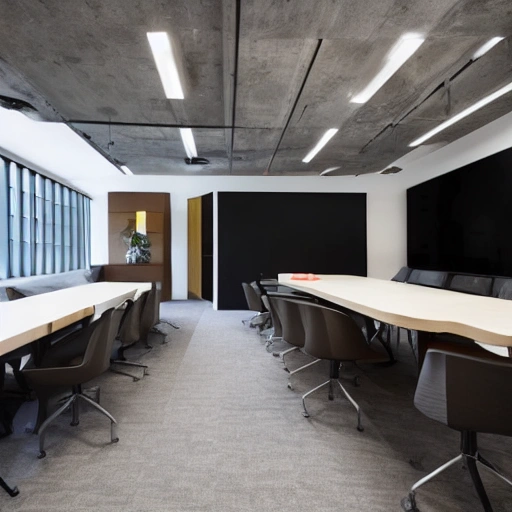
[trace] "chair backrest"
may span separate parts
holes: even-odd
[[[316,358],[343,361],[372,360],[381,359],[381,355],[369,347],[361,330],[353,319],[344,313],[319,304],[303,302],[299,305],[305,328],[305,352]]]
[[[438,288],[444,288],[448,276],[448,272],[434,271],[413,269],[410,274],[407,281],[408,283]]]
[[[512,279],[500,278],[495,278],[493,288],[493,296],[501,299],[512,300]]]
[[[478,295],[487,296],[491,295],[493,280],[493,278],[488,276],[478,276],[459,274],[454,274],[449,281],[447,288],[451,290],[456,291]]]
[[[248,309],[254,311],[262,312],[263,308],[261,298],[257,294],[253,287],[247,283],[242,282],[243,289],[247,303]]]
[[[159,322],[159,315],[160,293],[155,282],[153,282],[151,289],[148,293],[142,309],[140,323],[140,338],[145,340],[150,332],[151,328]]]
[[[261,299],[266,309],[270,312],[272,323],[274,330],[273,337],[282,337],[282,326],[281,321],[279,315],[274,306],[270,301],[268,295],[262,295]]]
[[[299,307],[300,302],[294,299],[286,298],[278,295],[280,294],[269,293],[268,296],[272,309],[273,308],[277,315],[281,324],[282,334],[283,339],[290,344],[302,348],[305,342],[305,333],[301,313]]]
[[[127,306],[121,321],[117,338],[120,340],[123,347],[129,346],[135,343],[141,339],[141,322],[143,310],[148,296],[150,292],[148,291],[143,293],[134,301],[127,301]]]
[[[512,360],[491,354],[487,357],[475,357],[443,350],[429,349],[424,360],[415,395],[414,404],[423,414],[456,430],[498,434],[512,436],[512,402],[510,398],[512,391]]]
[[[391,280],[391,281],[402,282],[407,282],[412,270],[408,267],[404,265],[398,272]]]
[[[91,333],[83,359],[80,365],[83,369],[89,371],[92,378],[103,373],[109,368],[111,355],[113,346],[124,311],[120,309],[111,308],[103,313],[101,317],[91,325]]]

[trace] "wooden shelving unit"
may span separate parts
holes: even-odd
[[[161,300],[171,300],[170,221],[170,193],[109,192],[108,197],[109,243],[109,264],[104,267],[104,278],[108,281],[156,281],[161,283]],[[127,238],[131,230],[135,228],[135,211],[146,211],[146,230],[151,243],[151,263],[131,264],[126,264]]]

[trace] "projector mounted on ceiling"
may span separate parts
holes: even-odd
[[[208,159],[200,157],[193,157],[191,158],[185,158],[184,160],[186,164],[191,165],[206,165],[210,163]]]

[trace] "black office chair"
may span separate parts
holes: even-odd
[[[86,348],[83,354],[63,362],[61,358],[62,352],[56,349],[57,354],[50,350],[43,358],[40,366],[36,367],[29,363],[22,371],[29,384],[35,392],[41,406],[46,407],[49,397],[54,394],[56,389],[63,387],[71,387],[72,395],[53,414],[46,418],[38,430],[39,438],[39,452],[38,459],[46,456],[44,445],[46,431],[50,424],[68,408],[72,406],[72,426],[79,425],[79,400],[83,400],[110,419],[111,423],[111,439],[113,443],[118,441],[117,432],[117,423],[111,414],[82,392],[82,385],[105,372],[110,367],[110,357],[115,337],[122,314],[119,310],[113,308],[104,312],[100,318],[81,331],[78,335],[72,334],[73,339],[78,345],[82,345],[82,341],[86,340]],[[68,350],[64,339],[60,341],[60,348]]]
[[[248,320],[242,320],[243,325],[247,324],[251,327],[254,327],[260,330],[262,330],[270,320],[270,313],[265,308],[261,299],[261,293],[257,294],[256,288],[245,282],[242,282],[242,286],[247,303],[248,309],[256,313]]]
[[[490,296],[492,291],[493,278],[488,276],[476,276],[461,274],[452,275],[447,284],[447,289],[460,292],[484,296]]]
[[[369,347],[361,330],[353,319],[342,312],[314,303],[300,302],[299,307],[303,319],[305,331],[305,344],[304,349],[306,353],[316,358],[330,361],[330,372],[328,380],[306,393],[302,398],[304,417],[310,417],[305,404],[305,400],[309,395],[326,386],[329,388],[328,398],[333,401],[333,384],[337,382],[343,393],[355,408],[358,416],[357,429],[363,432],[360,407],[347,391],[340,381],[340,369],[344,363],[361,361],[368,362],[382,362],[388,360],[387,356],[382,355]],[[352,379],[355,385],[359,385],[359,377],[357,376]]]
[[[263,304],[270,314],[272,326],[272,330],[268,337],[267,336],[266,347],[267,351],[271,351],[273,346],[274,342],[283,340],[282,333],[282,325],[279,317],[273,306],[270,302],[268,295],[264,294],[261,297]]]
[[[418,488],[454,464],[462,461],[468,469],[485,512],[492,512],[492,507],[479,475],[477,463],[512,486],[512,481],[504,476],[480,454],[477,444],[477,433],[489,433],[508,436],[512,436],[512,360],[494,355],[475,348],[473,352],[478,356],[468,355],[459,351],[430,349],[427,353],[423,364],[414,398],[414,405],[428,417],[460,432],[461,444],[461,453],[457,456],[414,484],[408,496],[401,501],[402,507],[405,511],[418,511],[415,494]]]
[[[131,377],[135,381],[139,381],[140,378],[129,373],[120,370],[112,365],[119,365],[140,368],[143,370],[142,377],[145,377],[148,366],[138,362],[127,360],[124,354],[126,350],[132,347],[140,341],[145,334],[141,327],[145,305],[150,293],[148,291],[143,293],[134,301],[128,299],[124,314],[121,320],[119,330],[117,334],[117,339],[119,343],[114,349],[114,354],[111,363],[110,370],[115,373]],[[148,321],[145,327],[151,322]]]
[[[445,288],[448,278],[448,273],[441,271],[433,271],[425,270],[413,269],[409,275],[407,279],[407,283],[437,288]]]
[[[284,365],[284,370],[289,373],[289,377],[298,373],[320,362],[320,359],[316,358],[312,361],[292,371],[289,370],[285,360],[286,355],[295,351],[303,350],[305,343],[305,333],[302,316],[299,306],[301,301],[308,302],[313,302],[313,299],[303,298],[299,300],[295,297],[287,294],[275,293],[268,293],[269,301],[282,327],[282,337],[285,342],[293,346],[280,352],[273,352],[273,356],[280,357]],[[288,381],[288,389],[294,389],[290,381]]]

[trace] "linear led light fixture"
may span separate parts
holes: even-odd
[[[490,50],[497,44],[505,38],[497,36],[492,38],[483,45],[476,51],[472,57],[472,61],[474,61],[481,57]]]
[[[511,91],[512,91],[512,82],[480,100],[471,106],[441,124],[409,144],[409,147],[414,147],[419,145],[450,126],[497,99]]]
[[[306,156],[301,162],[307,163],[311,161],[316,155],[327,143],[338,131],[338,129],[328,129],[316,145]]]
[[[166,32],[148,32],[147,36],[164,90],[165,94],[168,99],[184,99],[184,96],[177,67],[168,35]]]
[[[192,133],[192,129],[188,128],[180,128],[180,133],[187,157],[191,159],[198,156],[194,138]]]
[[[121,165],[120,168],[124,173],[126,175],[133,175],[133,172],[125,165]]]
[[[407,33],[402,36],[391,50],[386,58],[384,66],[362,92],[351,98],[351,103],[364,103],[368,101],[398,70],[416,51],[421,45],[424,42],[425,38],[418,34],[412,33]]]

